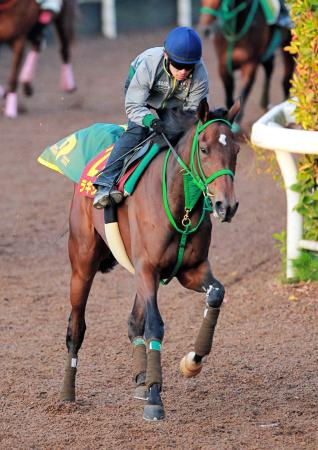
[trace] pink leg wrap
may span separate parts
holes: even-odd
[[[39,53],[33,50],[28,54],[21,71],[19,79],[23,83],[27,82],[31,82],[33,78],[37,64],[39,56]]]
[[[62,64],[61,71],[61,86],[64,91],[73,91],[76,87],[74,78],[73,71],[71,64]]]
[[[6,99],[5,109],[4,113],[6,117],[12,118],[16,118],[17,116],[17,94],[12,92],[7,94]]]

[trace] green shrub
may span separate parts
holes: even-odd
[[[295,26],[292,31],[292,43],[285,49],[292,54],[297,55],[296,64],[296,70],[292,80],[291,96],[295,97],[291,100],[296,106],[294,114],[296,124],[300,125],[302,129],[318,131],[318,10],[318,0],[296,0],[291,2],[291,16]],[[300,194],[300,199],[295,209],[304,217],[304,228],[303,239],[318,241],[318,157],[314,155],[306,155],[299,160],[297,183],[291,188]],[[295,277],[299,280],[317,279],[317,269],[318,264],[316,256],[307,251],[302,251],[299,258],[294,261]],[[312,269],[315,264],[316,269]]]

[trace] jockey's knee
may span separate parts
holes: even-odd
[[[212,284],[209,285],[207,290],[206,293],[206,301],[209,306],[213,308],[218,308],[220,307],[222,303],[224,298],[225,290],[223,286],[218,280],[214,279]]]

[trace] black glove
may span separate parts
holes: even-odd
[[[154,119],[151,123],[151,127],[153,131],[160,135],[160,134],[164,132],[164,126],[163,122],[159,119]]]

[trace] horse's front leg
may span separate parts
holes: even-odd
[[[137,294],[133,310],[129,320],[129,336],[134,347],[134,376],[136,381],[143,380],[145,368],[146,370],[145,383],[147,390],[147,403],[144,408],[144,419],[153,421],[164,419],[164,410],[161,398],[162,380],[161,355],[161,345],[164,335],[164,324],[157,305],[157,292],[159,284],[159,277],[154,276],[153,272],[149,269],[143,268],[137,276]],[[145,351],[146,353],[146,367],[145,364]],[[137,354],[138,346],[140,350]]]
[[[59,37],[61,47],[60,48],[60,52],[62,61],[61,72],[61,77],[60,81],[62,89],[67,92],[72,92],[76,90],[76,85],[72,66],[71,62],[71,54],[70,47],[73,36],[74,13],[75,5],[75,1],[65,3],[61,12],[57,17],[55,21],[55,25],[57,33]]]
[[[194,345],[194,352],[191,352],[182,359],[180,365],[180,372],[186,377],[192,377],[197,375],[202,369],[202,361],[211,351],[215,327],[217,323],[220,310],[224,297],[224,287],[218,280],[213,277],[208,260],[196,268],[181,273],[178,277],[181,284],[186,288],[200,292],[205,292],[206,296],[206,304],[202,323]]]
[[[12,45],[13,51],[13,62],[8,84],[8,90],[6,95],[6,99],[5,110],[4,112],[6,117],[13,118],[17,116],[18,111],[17,98],[18,76],[22,61],[24,51],[25,43],[25,36],[15,39]]]
[[[132,369],[133,373],[133,378],[135,385],[134,398],[142,400],[147,400],[148,396],[148,390],[145,385],[147,364],[146,342],[144,338],[145,320],[145,307],[143,300],[136,294],[134,305],[128,321],[128,335],[133,347],[133,365]]]
[[[261,107],[266,111],[269,107],[269,95],[271,78],[273,70],[274,60],[274,56],[273,56],[269,58],[269,59],[262,63],[263,67],[264,67],[265,75],[263,89],[261,100]]]

